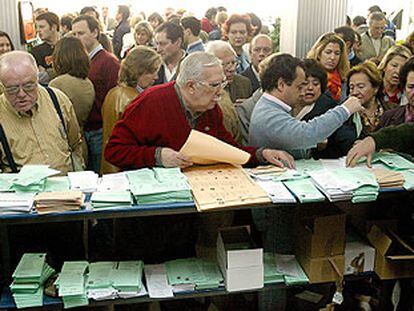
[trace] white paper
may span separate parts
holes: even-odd
[[[70,181],[71,189],[72,190],[79,190],[83,192],[93,192],[97,190],[98,182],[98,174],[97,174],[92,171],[84,171],[80,172],[69,172],[68,175]]]
[[[272,203],[295,203],[296,199],[295,198],[282,182],[278,181],[280,182],[269,180],[256,180],[256,182],[260,187],[266,191],[272,201]]]
[[[130,190],[130,186],[129,181],[125,173],[120,173],[108,174],[101,176],[103,177],[99,179],[98,190],[99,192],[112,191],[126,191]]]
[[[168,283],[166,269],[164,264],[159,264],[157,265],[144,265],[144,269],[149,296],[152,298],[166,298],[174,296],[171,287]]]

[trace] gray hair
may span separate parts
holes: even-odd
[[[0,56],[0,79],[1,79],[3,71],[3,70],[7,70],[10,68],[14,68],[17,66],[23,65],[23,64],[27,65],[28,64],[32,66],[37,76],[38,72],[38,69],[36,61],[32,54],[29,53],[24,51],[10,51]]]
[[[228,52],[234,54],[234,56],[238,56],[237,55],[235,51],[229,42],[220,40],[216,40],[208,42],[205,48],[205,51],[208,53],[215,55],[220,52]]]
[[[381,12],[374,12],[370,14],[369,14],[368,18],[368,22],[369,24],[373,21],[380,21],[385,20],[386,22],[386,18],[385,15]]]
[[[220,60],[215,56],[211,54],[203,52],[194,52],[189,55],[181,62],[179,72],[176,81],[177,85],[181,87],[189,80],[200,81],[204,79],[204,69],[218,66],[222,66]]]

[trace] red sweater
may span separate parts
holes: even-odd
[[[155,166],[155,151],[157,147],[168,147],[179,151],[189,136],[191,129],[174,87],[175,82],[155,86],[148,89],[134,100],[127,108],[122,119],[115,126],[104,153],[106,160],[116,166],[125,170]],[[231,135],[225,128],[222,121],[222,113],[217,104],[214,109],[204,112],[197,120],[196,130],[209,134],[223,141],[247,151],[252,155],[248,164],[257,166],[258,162],[255,155],[256,147],[240,147],[234,140]]]
[[[88,77],[93,83],[95,91],[95,100],[85,127],[85,131],[97,130],[102,128],[102,118],[101,109],[105,98],[110,89],[111,89],[117,85],[118,75],[120,67],[118,59],[112,54],[105,50],[101,50],[92,58],[88,75]]]

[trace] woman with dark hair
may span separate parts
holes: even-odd
[[[348,76],[348,86],[350,95],[357,97],[362,103],[365,109],[358,113],[354,114],[353,122],[355,126],[356,139],[363,138],[368,134],[374,132],[378,127],[384,111],[382,104],[379,100],[377,94],[382,83],[382,79],[379,71],[373,62],[367,61],[352,68]]]
[[[346,83],[345,81],[349,71],[349,64],[346,45],[342,38],[334,33],[326,33],[319,38],[308,53],[307,57],[316,60],[324,67],[328,74],[328,92],[337,103],[342,102],[346,97]]]
[[[235,51],[237,55],[238,65],[237,63],[236,72],[240,74],[250,66],[248,53],[243,50],[243,46],[251,40],[253,30],[251,26],[250,17],[247,15],[232,14],[226,21],[223,26],[223,39],[228,40],[231,45]]]
[[[1,55],[7,52],[12,51],[14,50],[14,46],[11,40],[9,35],[6,32],[0,31],[0,55]]]
[[[84,126],[87,121],[95,99],[95,91],[92,83],[88,78],[89,64],[89,56],[80,40],[74,37],[64,37],[58,41],[52,54],[53,60],[53,68],[57,75],[49,84],[49,86],[59,89],[67,95],[71,101],[73,105],[82,134]],[[85,161],[88,159],[87,154],[87,146],[85,140],[83,140],[83,153]]]
[[[164,22],[164,20],[162,16],[159,13],[155,12],[148,16],[148,19],[147,19],[151,26],[154,30],[160,25]]]
[[[402,67],[400,71],[399,76],[401,88],[404,92],[405,97],[408,101],[406,105],[400,106],[396,108],[386,111],[382,117],[380,121],[380,128],[389,126],[394,125],[398,125],[404,123],[409,123],[414,122],[414,57],[411,57]]]

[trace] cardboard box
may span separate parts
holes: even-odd
[[[369,241],[375,248],[377,252],[375,262],[375,268],[374,270],[381,279],[393,279],[414,277],[414,243],[410,243],[401,236],[391,223],[390,227],[386,224],[377,224],[372,226],[367,236]]]
[[[376,252],[374,248],[363,241],[355,241],[351,242],[347,242],[345,249],[345,266],[344,273],[345,275],[356,274],[364,272],[374,271],[375,261],[375,254]]]
[[[296,244],[297,252],[309,258],[330,257],[344,254],[345,244],[345,234],[346,214],[339,209],[333,206],[318,206],[313,208],[305,209],[298,215],[296,230],[297,234]]]
[[[220,229],[217,242],[217,259],[225,280],[226,289],[229,291],[236,291],[262,288],[264,285],[263,249],[255,247],[250,236],[249,227],[245,226],[233,227]]]
[[[311,284],[316,283],[334,282],[343,279],[344,264],[345,262],[344,255],[340,255],[328,257],[312,258],[302,255],[298,255],[297,257]]]

